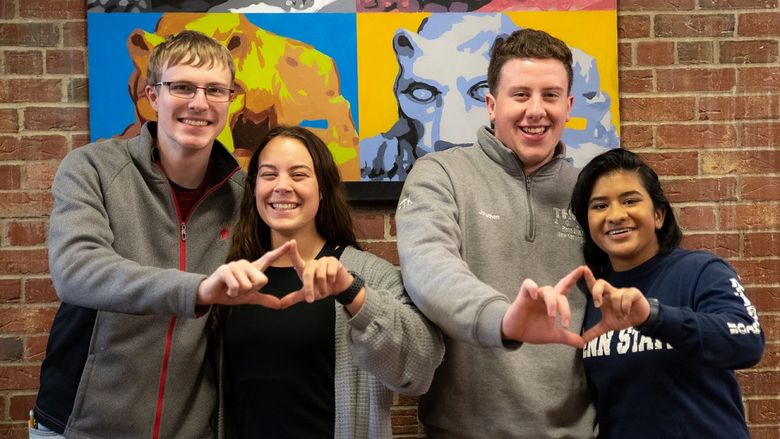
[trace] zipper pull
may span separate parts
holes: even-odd
[[[186,241],[186,223],[184,222],[182,222],[180,226],[180,233],[181,241]]]

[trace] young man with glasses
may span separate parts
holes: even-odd
[[[137,137],[91,144],[71,151],[61,163],[53,184],[54,205],[50,220],[49,255],[53,283],[62,302],[53,323],[41,372],[39,393],[30,421],[30,437],[107,438],[204,438],[213,436],[217,398],[212,368],[207,356],[206,314],[211,303],[258,303],[255,292],[263,282],[264,260],[245,264],[242,274],[230,271],[224,265],[242,191],[243,176],[236,161],[216,139],[227,123],[235,70],[231,53],[212,38],[198,32],[184,31],[156,46],[149,60],[146,95],[157,114],[157,121],[146,123]]]

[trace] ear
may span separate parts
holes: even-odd
[[[566,118],[566,122],[568,122],[571,118],[571,113],[573,106],[574,97],[570,92],[569,95],[567,99],[568,101],[568,106]]]
[[[158,105],[159,93],[158,95],[159,88],[147,85],[145,87],[145,94],[147,98],[149,104],[156,113],[158,110]]]
[[[664,206],[662,206],[654,210],[654,222],[656,230],[660,230],[660,229],[663,225],[665,219],[666,209]]]
[[[489,116],[489,118],[491,122],[495,122],[495,114],[496,100],[494,96],[493,96],[491,92],[488,92],[485,96],[486,101],[486,105]]]
[[[398,58],[413,58],[420,50],[415,38],[416,34],[411,33],[405,29],[398,29],[393,38],[393,48]]]

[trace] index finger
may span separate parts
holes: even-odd
[[[579,266],[573,270],[559,281],[555,286],[555,291],[559,294],[567,295],[572,286],[574,286],[579,278],[582,277],[583,271],[583,266]]]
[[[596,281],[596,279],[592,271],[588,266],[584,266],[583,271],[584,276],[588,289],[591,290]]]
[[[280,256],[289,251],[290,245],[290,241],[283,244],[275,249],[267,252],[260,258],[252,262],[252,264],[262,271],[264,272],[271,263],[280,257]]]

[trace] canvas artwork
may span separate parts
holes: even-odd
[[[542,29],[564,40],[574,53],[573,110],[563,138],[574,166],[582,166],[594,155],[620,145],[617,70],[617,37],[615,0],[487,0],[460,1],[438,0],[217,0],[88,0],[88,42],[90,77],[90,120],[93,139],[135,135],[143,122],[157,118],[144,95],[148,52],[167,36],[183,29],[196,29],[215,37],[235,54],[237,98],[231,103],[229,123],[218,139],[244,164],[263,135],[276,124],[298,124],[314,130],[328,145],[346,182],[402,182],[418,158],[430,152],[471,144],[480,126],[489,124],[485,101],[487,90],[486,72],[493,41],[523,27]]]

